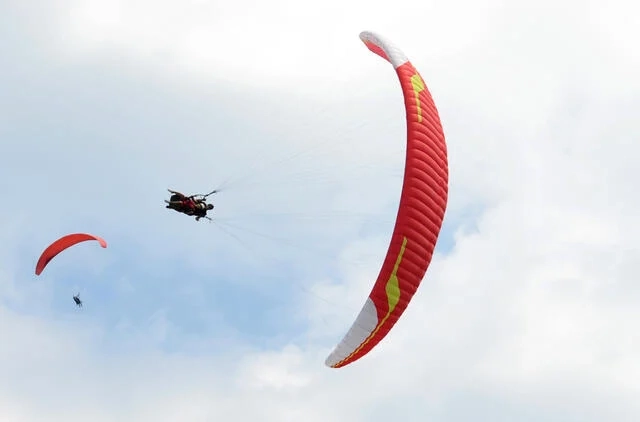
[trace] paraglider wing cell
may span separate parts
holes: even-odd
[[[388,250],[378,277],[373,286],[370,294],[351,328],[325,361],[327,366],[335,368],[343,367],[363,357],[383,339],[399,319],[415,293],[430,264],[445,213],[448,196],[448,161],[446,144],[438,112],[429,91],[420,75],[401,50],[372,32],[362,32],[359,37],[369,49],[392,64],[400,81],[405,103],[407,127],[407,144],[403,185],[394,229]]]
[[[105,240],[97,236],[83,233],[76,233],[64,236],[56,240],[43,251],[36,265],[35,271],[36,275],[40,275],[49,262],[60,253],[70,247],[82,242],[93,240],[98,241],[102,248],[106,248],[107,244]]]

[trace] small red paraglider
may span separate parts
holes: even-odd
[[[102,248],[106,248],[107,244],[105,240],[97,236],[84,233],[76,233],[63,236],[55,241],[44,250],[39,259],[36,265],[35,272],[36,275],[40,275],[49,262],[60,253],[70,247],[82,242],[93,240],[98,241]]]

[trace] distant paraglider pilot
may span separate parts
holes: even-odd
[[[216,192],[215,190],[207,195],[198,195],[186,196],[179,192],[168,189],[168,191],[172,194],[169,201],[164,200],[168,205],[165,207],[190,216],[195,216],[196,221],[198,221],[202,218],[210,219],[206,213],[214,208],[214,204],[209,204],[205,201],[206,197]]]
[[[73,296],[73,299],[78,308],[83,306],[82,302],[79,297],[79,292],[77,295]]]

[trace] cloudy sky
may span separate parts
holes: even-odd
[[[6,204],[0,211],[0,420],[9,422],[74,421],[528,421],[640,421],[639,304],[638,146],[640,98],[640,8],[631,1],[341,1],[73,0],[0,0],[0,178]],[[450,198],[444,228],[430,269],[412,303],[390,335],[364,359],[337,371],[324,366],[324,359],[352,323],[376,276],[390,236],[402,181],[404,129],[402,100],[392,67],[366,49],[357,36],[361,30],[375,30],[400,45],[421,72],[439,108],[449,148]],[[167,187],[191,193],[218,188],[214,223],[198,222],[164,208]],[[62,234],[80,231],[101,235],[110,243],[106,250],[87,242],[60,256],[37,278],[32,271],[43,248]],[[71,295],[80,292],[85,308],[75,309]]]

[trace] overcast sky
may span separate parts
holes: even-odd
[[[9,422],[146,421],[491,421],[599,422],[640,420],[640,345],[637,322],[640,316],[638,154],[640,95],[640,7],[630,1],[345,1],[70,0],[0,0],[0,178],[5,200],[0,217],[0,420]],[[386,339],[366,357],[343,369],[327,369],[323,360],[352,324],[377,276],[391,234],[402,181],[405,128],[403,103],[393,67],[368,51],[357,36],[361,30],[374,30],[398,44],[421,72],[439,108],[449,148],[451,200],[433,263],[405,314]],[[213,223],[199,222],[164,208],[167,187],[194,194],[217,188]],[[38,256],[51,241],[69,232],[88,232],[106,238],[107,250],[88,242],[58,256],[38,278],[33,273]],[[71,296],[79,292],[85,308],[76,309]]]

